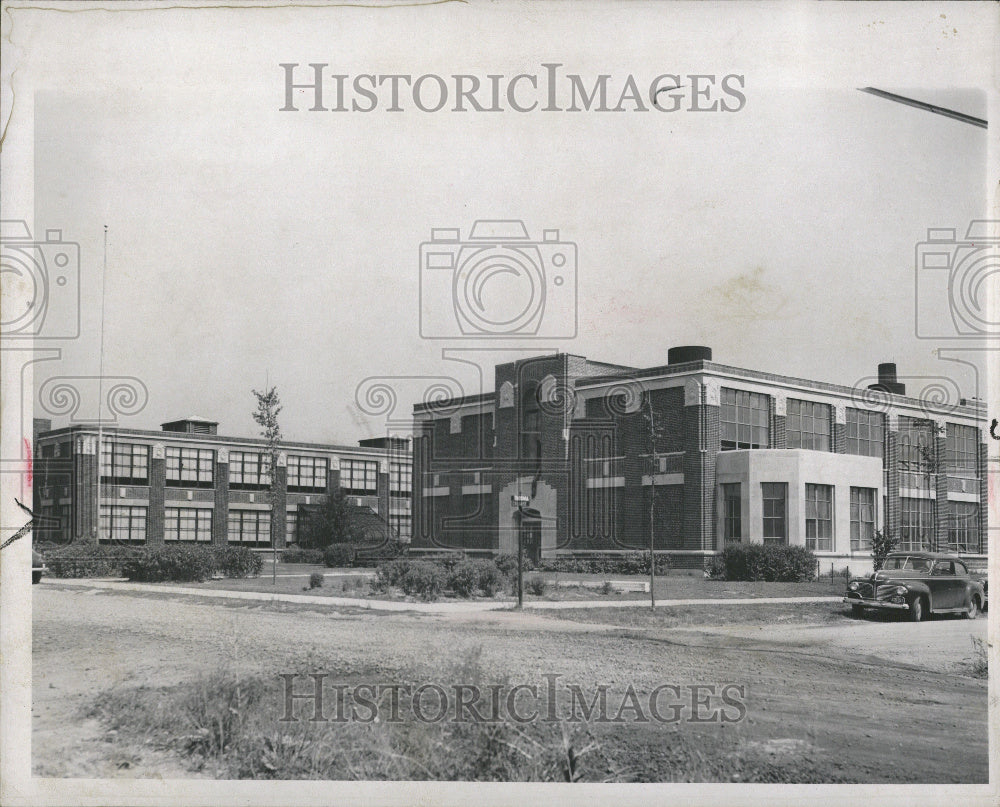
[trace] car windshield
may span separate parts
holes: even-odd
[[[894,556],[887,558],[883,568],[887,570],[910,570],[920,572],[928,572],[931,563],[926,558],[907,556]]]

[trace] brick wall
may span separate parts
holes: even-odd
[[[214,505],[212,523],[212,544],[217,547],[226,546],[228,539],[228,526],[227,517],[229,505],[229,481],[228,462],[215,462],[215,474]]]

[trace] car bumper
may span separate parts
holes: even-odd
[[[843,597],[843,603],[866,608],[893,610],[909,610],[909,604],[905,603],[895,603],[887,601],[870,599],[866,599],[858,597]]]

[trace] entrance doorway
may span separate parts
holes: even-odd
[[[533,508],[524,508],[519,514],[518,531],[524,556],[536,565],[541,561],[542,536],[541,527],[541,514]]]

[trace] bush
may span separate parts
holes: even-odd
[[[517,576],[517,554],[500,554],[495,557],[494,562],[499,571],[509,580],[515,580]],[[521,567],[524,572],[529,572],[534,570],[535,566],[532,560],[524,555]]]
[[[399,584],[405,594],[417,596],[426,601],[436,600],[444,588],[446,577],[445,573],[440,565],[426,561],[410,561]]]
[[[332,544],[323,551],[323,561],[327,567],[337,568],[350,567],[354,565],[356,555],[356,551],[354,545],[344,544]]]
[[[69,578],[104,577],[124,577],[123,566],[125,561],[136,556],[142,552],[142,548],[114,545],[102,545],[90,543],[74,543],[51,548],[47,547],[36,547],[43,555],[50,575],[54,577]]]
[[[816,559],[811,551],[803,547],[752,543],[750,544],[731,544],[724,549],[716,567],[713,563],[712,573],[721,576],[715,578],[735,581],[799,582],[814,580],[816,572]]]
[[[548,586],[547,581],[541,576],[534,575],[527,578],[524,583],[525,589],[528,593],[537,596],[541,596],[545,594]]]
[[[214,570],[229,578],[238,578],[257,577],[261,573],[263,562],[261,555],[244,546],[228,546],[215,550],[215,566]]]
[[[896,547],[898,543],[898,537],[880,530],[875,530],[872,537],[871,546],[871,553],[873,561],[873,570],[877,572],[882,569],[887,557]]]
[[[216,565],[216,557],[211,547],[195,546],[176,546],[144,549],[137,555],[126,560],[122,566],[123,575],[131,581],[142,582],[201,582],[211,577]]]
[[[457,597],[469,597],[478,592],[490,597],[494,596],[505,587],[507,580],[495,563],[487,558],[478,560],[464,560],[455,564],[447,575],[447,585]]]
[[[324,576],[322,572],[315,571],[310,574],[309,583],[309,588],[312,589],[322,587],[324,583]]]
[[[282,552],[280,560],[284,563],[301,563],[306,564],[319,565],[324,563],[324,552],[320,549],[308,549],[293,547]]]
[[[403,577],[410,565],[410,561],[405,559],[399,559],[381,563],[376,569],[375,577],[371,582],[372,591],[385,591],[392,587],[399,587]]]

